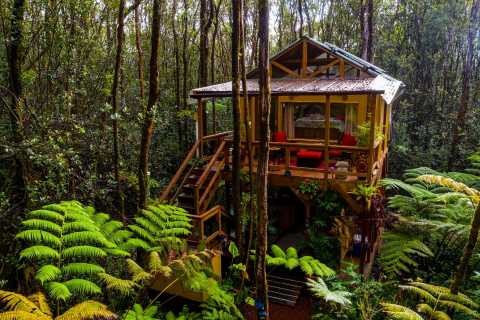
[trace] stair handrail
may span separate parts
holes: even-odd
[[[183,172],[187,167],[190,161],[196,153],[196,152],[200,145],[201,141],[202,140],[197,140],[194,145],[190,150],[186,157],[172,179],[170,181],[167,187],[163,192],[160,197],[160,200],[166,200],[174,187],[175,186],[182,175]]]
[[[221,169],[224,167],[225,163],[225,159],[223,159],[220,163],[220,164],[211,180],[208,184],[206,188],[200,198],[199,203],[199,208],[202,208],[203,202],[207,199],[208,195],[215,184],[221,173]]]
[[[182,188],[198,162],[199,162],[197,158],[184,176],[182,180],[176,189],[176,190],[173,196],[170,198],[169,203],[172,203],[172,200],[176,199],[182,189]]]
[[[215,153],[211,158],[207,166],[204,170],[202,174],[196,183],[195,186],[196,189],[200,189],[208,176],[213,166],[218,159],[220,155],[225,147],[226,143],[227,142],[223,140],[219,147],[217,149]]]

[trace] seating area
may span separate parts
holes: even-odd
[[[289,147],[290,159],[290,166],[293,167],[311,168],[320,169],[327,169],[327,166],[324,151],[311,149],[301,148]],[[334,169],[337,161],[351,161],[352,154],[336,148],[334,144],[329,148],[328,155],[330,168]],[[271,156],[270,163],[273,165],[280,165],[285,164],[285,150],[279,147],[273,146],[271,149]],[[357,141],[355,137],[349,134],[343,134],[337,146],[349,147],[353,147],[357,145]],[[294,142],[290,142],[287,138],[287,134],[281,130],[273,133],[272,141],[279,143],[296,143]]]

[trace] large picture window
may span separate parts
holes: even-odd
[[[323,140],[325,137],[325,128],[326,124],[325,113],[325,103],[287,103],[285,106],[286,115],[285,116],[285,121],[287,136],[291,139],[308,139]],[[330,110],[330,141],[337,141],[341,139],[345,133],[352,134],[353,129],[357,122],[356,115],[357,104],[332,103]]]

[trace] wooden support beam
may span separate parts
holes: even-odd
[[[324,157],[327,169],[326,179],[330,178],[329,177],[329,167],[330,169],[329,162],[329,150],[330,130],[330,120],[331,110],[330,95],[326,95],[325,110],[325,135],[324,133],[325,140],[325,153]]]
[[[376,119],[377,106],[376,102],[376,98],[374,94],[369,94],[367,100],[368,98],[367,106],[367,110],[371,110],[370,121],[370,126],[369,147],[368,168],[368,172],[367,181],[369,184],[372,180],[372,172],[374,160],[375,146]]]
[[[300,77],[299,76],[297,73],[283,65],[275,61],[272,61],[271,64],[273,66],[296,78]]]
[[[302,47],[302,58],[301,73],[301,77],[306,77],[307,75],[307,71],[308,53],[308,44],[306,40],[303,40]]]
[[[319,66],[317,70],[309,74],[309,78],[310,76],[312,78],[317,76],[326,71],[328,71],[329,68],[339,63],[340,63],[341,60],[339,59],[335,59],[335,60],[326,65]]]
[[[339,74],[341,79],[345,79],[345,61],[342,59],[340,59],[339,70]]]

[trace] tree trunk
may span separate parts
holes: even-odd
[[[304,20],[303,15],[303,7],[302,0],[297,0],[297,8],[299,16],[300,21],[299,32],[299,38],[303,37]]]
[[[145,209],[148,195],[148,171],[149,151],[154,127],[153,110],[159,96],[159,78],[158,63],[160,32],[160,0],[154,0],[153,3],[152,24],[151,47],[149,86],[149,95],[147,105],[144,116],[144,121],[142,133],[142,138],[140,147],[139,168],[138,176],[139,184],[139,207]]]
[[[145,100],[144,77],[144,60],[143,51],[141,43],[141,28],[139,14],[139,9],[137,5],[134,10],[134,16],[135,36],[135,40],[136,48],[138,56],[138,73],[140,92],[140,98],[143,112],[145,110],[145,103],[144,98]]]
[[[113,138],[113,161],[114,177],[116,184],[116,190],[117,204],[119,207],[120,217],[125,221],[123,206],[123,197],[121,193],[119,170],[119,150],[118,127],[119,112],[117,94],[120,75],[120,71],[122,60],[122,56],[124,37],[124,22],[125,0],[120,0],[118,12],[116,39],[116,54],[114,74],[111,93],[112,118]]]
[[[244,122],[247,158],[248,163],[249,191],[248,204],[246,207],[249,214],[248,237],[245,242],[246,242],[245,246],[244,265],[248,266],[250,256],[249,254],[253,240],[253,232],[255,224],[255,204],[254,206],[255,189],[253,185],[254,181],[253,174],[253,157],[252,146],[250,106],[247,84],[246,69],[246,26],[245,5],[243,0],[241,0],[241,9],[240,9],[242,18],[240,31],[241,29],[240,43],[241,51],[240,56],[242,85],[244,104]],[[245,281],[245,277],[242,277],[241,281],[240,292],[242,289]]]
[[[470,82],[472,71],[475,37],[478,31],[479,25],[478,27],[480,0],[475,0],[472,5],[467,39],[467,50],[463,68],[462,94],[461,94],[459,110],[457,114],[457,119],[453,129],[452,140],[450,150],[450,154],[448,162],[448,169],[450,170],[454,167],[454,163],[458,160],[458,147],[461,142],[461,136],[465,129],[465,123],[466,115],[468,111],[470,91]]]
[[[180,74],[180,58],[179,47],[177,26],[176,22],[177,4],[177,0],[173,0],[172,17],[172,26],[174,45],[173,47],[175,59],[175,67],[174,71],[175,85],[175,105],[177,114],[176,119],[177,125],[178,147],[180,153],[184,152],[183,151],[183,137],[181,123],[179,116],[181,110]]]
[[[188,87],[187,83],[188,71],[188,64],[189,62],[187,53],[189,40],[188,33],[188,0],[184,0],[183,5],[184,5],[183,26],[183,32],[182,55],[182,62],[183,66],[182,70],[183,74],[182,79],[182,88],[183,96],[182,98],[183,110],[188,110]],[[187,132],[188,127],[186,118],[183,123],[183,128],[184,132]]]
[[[468,241],[464,249],[463,255],[457,270],[455,273],[453,281],[450,289],[453,294],[457,294],[460,286],[462,282],[465,278],[470,260],[473,254],[474,249],[477,243],[480,229],[480,204],[478,204],[473,218],[472,220],[470,232]]]
[[[256,270],[257,292],[257,299],[259,304],[264,306],[265,310],[259,310],[259,317],[269,318],[268,312],[269,308],[268,303],[268,291],[266,277],[266,263],[265,259],[267,251],[267,228],[268,222],[267,185],[268,171],[270,126],[269,122],[270,116],[270,86],[269,63],[269,0],[258,0],[258,4],[259,26],[258,30],[259,48],[258,60],[259,80],[259,107],[260,111],[259,150],[259,154],[256,184],[257,184],[257,199],[258,213],[257,236],[257,263]]]
[[[232,202],[233,210],[236,221],[236,238],[241,258],[243,258],[244,251],[243,230],[243,220],[241,206],[241,189],[240,180],[241,162],[240,155],[241,157],[240,116],[240,67],[239,69],[240,40],[241,0],[232,0],[232,79],[232,88],[233,136],[232,172]]]
[[[214,23],[213,21],[214,28],[212,38],[212,42],[211,59],[210,63],[211,77],[211,83],[214,84],[215,82],[215,53],[216,39],[218,35],[219,27],[219,14],[221,5],[224,0],[220,0],[214,8],[215,9],[214,16]],[[212,133],[216,133],[217,125],[215,98],[212,98]]]
[[[361,45],[361,57],[365,60],[371,62],[373,57],[373,0],[361,0],[361,35],[362,40]]]

